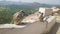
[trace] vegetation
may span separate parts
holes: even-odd
[[[20,6],[13,5],[9,6],[5,7],[7,6],[0,6],[0,24],[11,23],[9,24],[13,23],[13,22],[12,18],[14,13],[18,11],[23,10],[26,12],[24,13],[28,15],[35,12],[37,10],[34,10],[38,8],[37,6],[37,8],[33,6]]]
[[[36,6],[24,5],[0,5],[0,24],[6,24],[7,23],[12,24],[13,22],[12,18],[14,13],[15,13],[21,10],[24,10],[25,14],[28,15],[37,11],[37,9],[41,6]],[[60,15],[60,12],[58,12],[59,13]]]

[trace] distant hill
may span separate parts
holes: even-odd
[[[34,6],[43,7],[47,7],[56,6],[60,6],[58,5],[54,5],[44,4],[36,2],[30,3],[21,2],[17,2],[7,1],[0,1],[0,5],[4,6],[3,5],[5,6],[6,5],[10,6],[8,5],[21,5],[30,6]]]

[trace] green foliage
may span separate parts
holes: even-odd
[[[8,7],[4,6],[6,7],[1,6],[0,9],[0,24],[5,24],[6,23],[13,24],[13,19],[12,21],[13,14],[17,12],[17,11],[24,10],[26,15],[28,15],[37,11],[34,9],[36,9],[38,8],[31,6],[26,7],[28,6],[6,6]]]
[[[2,8],[4,7],[0,8],[0,22],[1,24],[5,23],[10,22],[11,18],[8,11],[8,8],[4,8],[6,7]]]

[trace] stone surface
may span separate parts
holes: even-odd
[[[38,22],[32,23],[32,24],[28,25],[24,28],[24,26],[23,27],[19,25],[19,26],[13,24],[12,25],[11,24],[9,25],[9,24],[1,25],[1,27],[3,27],[3,28],[0,28],[0,34],[42,34],[45,33],[51,29],[51,27],[55,24],[55,17],[53,19],[51,19],[51,22],[47,24],[47,22],[40,22],[40,21],[37,21]],[[13,27],[14,26],[14,27],[20,27],[20,28],[8,28],[8,27]],[[4,28],[5,26],[6,28]],[[7,26],[9,26],[7,27]],[[50,16],[51,17],[51,16]]]
[[[0,28],[23,28],[27,26],[25,25],[21,25],[9,24],[2,24],[1,26],[0,24]]]
[[[39,18],[41,14],[39,13],[34,13],[36,14],[32,14],[26,17],[21,21],[24,23],[33,23],[40,20],[39,19]]]
[[[56,20],[56,24],[52,27],[51,31],[48,33],[46,34],[60,34],[60,16],[57,16]]]
[[[47,16],[53,13],[51,12],[54,11],[50,8],[39,8],[39,12],[43,13],[43,16]]]

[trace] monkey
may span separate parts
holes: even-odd
[[[41,13],[41,16],[39,18],[41,22],[45,22],[43,20],[44,16],[43,18],[43,13]]]
[[[22,20],[24,16],[24,12],[25,13],[22,9],[21,11],[17,12],[13,15],[13,18],[14,24],[19,25],[20,25]]]

